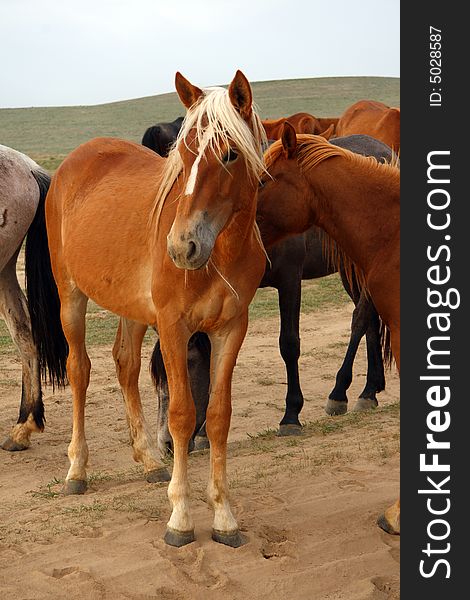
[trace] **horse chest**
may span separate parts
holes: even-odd
[[[240,316],[242,305],[238,297],[228,290],[221,290],[216,288],[216,290],[209,291],[196,299],[189,299],[184,305],[180,313],[188,325],[191,330],[197,330],[209,332],[220,329],[227,323]]]

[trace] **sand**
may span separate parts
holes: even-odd
[[[380,408],[363,416],[327,417],[322,410],[344,353],[351,316],[351,305],[302,316],[301,380],[306,402],[301,419],[309,424],[303,437],[279,438],[272,434],[282,416],[286,384],[285,370],[277,347],[278,319],[265,319],[251,324],[234,374],[232,427],[229,438],[228,469],[233,509],[248,543],[239,549],[226,548],[210,540],[212,514],[204,496],[208,473],[208,452],[193,453],[190,458],[193,515],[196,525],[196,542],[180,549],[168,547],[162,539],[170,513],[165,484],[149,484],[143,479],[141,467],[132,461],[124,409],[109,347],[91,347],[92,375],[87,405],[87,437],[90,450],[88,491],[84,496],[64,497],[59,492],[68,467],[67,450],[71,429],[71,403],[69,389],[54,393],[45,389],[46,431],[33,437],[31,448],[21,453],[0,452],[0,597],[24,600],[218,599],[377,600],[399,597],[399,538],[387,535],[374,524],[379,513],[396,499],[399,491],[399,380],[395,371],[387,374],[387,390],[378,396]],[[14,354],[0,358],[0,435],[4,437],[18,416],[20,365]],[[154,432],[156,404],[150,378],[145,367],[140,377],[145,413]],[[363,387],[366,368],[364,345],[360,348],[349,397],[351,406]],[[148,362],[151,347],[145,347],[144,366]]]

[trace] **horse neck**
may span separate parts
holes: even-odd
[[[304,185],[301,190],[298,190],[293,201],[292,194],[288,188],[279,189],[275,198],[268,197],[266,198],[261,197],[258,202],[256,218],[264,245],[269,248],[283,239],[295,234],[301,234],[313,225],[313,220],[309,195],[309,189]],[[297,181],[302,181],[301,175]]]
[[[252,199],[246,202],[243,209],[234,213],[225,227],[220,234],[216,242],[214,249],[219,260],[229,263],[235,261],[241,256],[245,255],[248,247],[253,239],[255,218],[256,214],[256,197],[254,194]]]
[[[399,229],[399,181],[383,168],[359,168],[347,159],[335,157],[326,160],[305,174],[310,188],[310,198],[315,224],[322,228],[340,247],[366,275],[376,254],[390,243],[396,242]]]

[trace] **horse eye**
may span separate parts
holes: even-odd
[[[234,161],[238,156],[238,155],[232,148],[228,148],[230,149],[224,154],[223,158],[223,162],[226,163]]]
[[[266,181],[262,180],[260,180],[258,184],[259,189],[261,189],[266,185]]]

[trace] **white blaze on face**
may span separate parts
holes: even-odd
[[[201,151],[200,151],[192,166],[189,178],[188,177],[187,184],[185,190],[185,195],[190,195],[193,193],[197,177],[198,167],[203,154]]]
[[[188,178],[185,190],[185,195],[190,195],[193,193],[195,185],[197,178],[199,164],[203,156],[209,140],[207,133],[201,144],[198,155],[195,160],[193,164],[191,169],[189,178]]]

